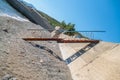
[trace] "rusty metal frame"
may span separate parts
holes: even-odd
[[[60,38],[23,38],[23,40],[28,41],[57,41],[59,43],[98,43],[100,41],[98,40],[67,40]]]

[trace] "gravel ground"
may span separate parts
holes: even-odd
[[[44,49],[33,46],[30,44],[33,43],[42,46],[44,46],[48,48],[61,58],[60,52],[58,46],[56,42],[28,42],[21,39],[21,38],[34,37],[50,37],[50,33],[47,31],[42,31],[44,32],[38,31],[30,31],[26,29],[33,29],[31,28],[39,29],[43,29],[43,28],[30,22],[25,22],[13,19],[14,18],[4,17],[1,16],[0,19],[0,80],[72,80],[71,77],[70,71],[69,70],[65,63],[62,61],[61,61],[51,54],[50,53],[50,52]]]

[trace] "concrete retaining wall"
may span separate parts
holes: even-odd
[[[42,17],[38,12],[36,12],[38,11],[33,8],[31,8],[27,6],[23,3],[17,0],[5,0],[17,10],[25,16],[31,21],[35,23],[36,24],[40,25],[44,28],[49,30],[50,32],[53,31],[49,29],[51,29],[53,29],[53,27],[49,24],[47,20]]]

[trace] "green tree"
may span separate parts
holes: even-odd
[[[66,28],[66,24],[65,21],[62,21],[60,26],[64,29]]]

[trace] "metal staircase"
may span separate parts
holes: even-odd
[[[81,49],[77,52],[65,60],[66,64],[69,64],[78,58],[83,54],[90,50],[92,48],[100,42],[94,42],[93,44],[93,42],[89,44],[88,45]]]

